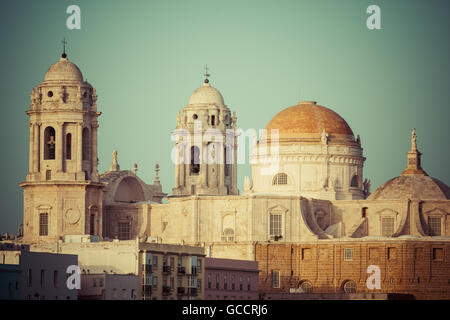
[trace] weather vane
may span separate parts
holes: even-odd
[[[204,75],[206,78],[204,82],[207,83],[209,83],[208,77],[211,75],[208,73],[208,68],[206,64],[205,66],[205,73]]]
[[[63,52],[62,57],[65,58],[67,57],[66,52],[66,46],[67,42],[65,38],[64,38],[62,42],[63,44]]]

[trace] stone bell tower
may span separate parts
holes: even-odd
[[[237,195],[237,152],[236,117],[234,112],[233,116],[225,104],[221,93],[210,84],[206,67],[205,79],[203,85],[194,91],[187,105],[177,117],[177,126],[173,134],[175,141],[174,155],[175,167],[175,185],[173,189],[173,195],[177,196],[194,195]]]
[[[42,83],[32,90],[30,109],[26,112],[30,119],[29,160],[29,168],[25,181],[19,185],[24,189],[24,239],[51,241],[56,240],[67,234],[88,234],[101,236],[102,213],[102,188],[97,169],[97,133],[98,125],[97,118],[101,113],[97,111],[97,96],[95,90],[83,77],[78,67],[67,58],[64,41],[64,51],[60,59],[49,68]]]

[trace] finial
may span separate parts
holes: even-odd
[[[133,168],[134,174],[137,175],[138,167],[137,163],[134,163]]]
[[[112,163],[110,169],[110,171],[120,171],[120,167],[118,163],[117,158],[118,153],[117,150],[114,149],[112,153]]]
[[[409,174],[416,174],[427,175],[425,171],[422,169],[421,164],[421,155],[422,155],[417,149],[417,137],[415,128],[414,128],[411,133],[411,149],[407,154],[407,166],[405,170],[403,171],[402,175]]]
[[[66,50],[66,46],[67,42],[65,38],[64,38],[62,42],[63,44],[63,51],[62,58],[66,58],[67,57]]]
[[[208,72],[208,67],[209,66],[205,65],[205,75],[204,73],[205,78],[204,83],[209,83],[209,81],[208,77],[210,77],[210,74]]]
[[[155,167],[155,179],[154,184],[160,184],[159,175],[159,164],[156,164]]]

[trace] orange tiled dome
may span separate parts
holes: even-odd
[[[287,108],[278,113],[268,124],[266,128],[269,135],[271,129],[278,129],[280,140],[293,140],[313,138],[316,139],[320,137],[324,129],[328,135],[330,142],[336,138],[354,141],[354,137],[353,132],[344,119],[335,112],[325,107],[318,105],[313,101],[306,101]]]

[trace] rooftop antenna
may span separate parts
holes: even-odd
[[[207,78],[211,75],[208,73],[208,67],[209,66],[205,65],[205,75],[204,73],[205,78],[204,83],[209,83],[209,79]]]
[[[62,58],[66,58],[67,57],[66,50],[66,46],[67,42],[65,38],[64,38],[62,42],[63,44],[63,51]]]

